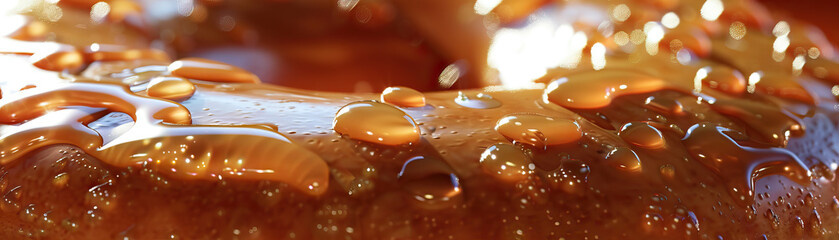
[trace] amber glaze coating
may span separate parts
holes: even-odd
[[[150,31],[141,6],[125,0],[105,1],[113,13],[101,16],[104,5],[96,1],[64,0],[58,5],[46,1],[32,9],[27,19],[0,44],[0,72],[13,76],[0,79],[0,239],[614,239],[833,239],[839,237],[838,136],[839,65],[818,31],[794,21],[775,22],[769,12],[749,0],[595,2],[585,6],[605,12],[611,31],[582,21],[572,24],[587,36],[575,64],[550,67],[523,87],[495,86],[457,91],[422,92],[403,86],[389,88],[380,94],[320,92],[263,84],[255,74],[226,63],[190,57],[170,63],[168,54],[143,44]],[[576,2],[505,1],[481,18],[494,18],[495,27],[508,27],[529,16],[579,7]],[[446,56],[488,57],[471,54],[488,46],[472,36],[449,42],[437,38],[457,27],[435,31],[430,24],[453,17],[424,22],[421,10],[407,17]],[[229,1],[196,1],[209,15]],[[338,1],[355,6],[388,6],[390,1]],[[97,34],[58,28],[91,24]],[[441,68],[440,80],[456,74]],[[436,2],[422,9],[449,8]],[[415,7],[403,0],[392,3]]]

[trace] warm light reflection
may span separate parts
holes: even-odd
[[[792,63],[792,66],[793,74],[797,76],[801,74],[803,68],[806,62],[806,59],[804,55],[799,55],[795,57]]]
[[[576,31],[569,24],[558,24],[550,19],[538,18],[521,28],[507,28],[501,29],[497,32],[489,49],[488,58],[488,65],[498,70],[501,82],[505,87],[516,88],[531,86],[532,81],[546,74],[548,69],[560,67],[565,68],[575,68],[581,59],[583,50],[587,44],[588,38],[583,32]]]
[[[630,41],[634,44],[638,45],[643,43],[646,37],[644,31],[643,31],[639,29],[636,29],[632,31],[630,35]]]
[[[790,40],[787,35],[784,35],[777,37],[773,43],[773,54],[772,56],[774,60],[779,62],[784,59],[785,55],[784,53],[785,53],[790,44]]]
[[[621,46],[628,44],[629,40],[629,34],[623,31],[618,31],[620,32],[615,33],[613,37],[614,42],[618,45]]]
[[[474,9],[477,14],[484,15],[488,14],[502,2],[502,0],[477,0],[474,6]]]
[[[812,58],[810,59],[815,59],[819,57],[820,55],[820,51],[819,49],[815,47],[812,47],[807,51],[808,57]]]
[[[454,63],[449,65],[441,71],[441,73],[438,77],[438,83],[440,87],[445,88],[450,88],[461,76],[461,72],[460,67],[456,64],[458,63]]]
[[[756,88],[756,84],[761,80],[763,73],[759,71],[757,72],[753,72],[753,73],[749,75],[747,82],[747,92],[752,93],[754,93]]]
[[[779,37],[788,35],[790,32],[790,26],[787,22],[783,21],[779,21],[773,28],[772,32],[774,36]]]
[[[672,29],[676,28],[680,23],[680,19],[678,15],[673,12],[668,12],[663,16],[661,20],[662,24],[663,25],[667,28]]]
[[[722,13],[724,9],[723,4],[721,0],[707,0],[702,6],[700,10],[700,15],[701,13],[702,18],[708,21],[715,21]]]
[[[43,10],[44,17],[48,20],[52,22],[56,22],[62,18],[63,16],[63,9],[55,4],[48,4],[46,5],[45,5]]]
[[[337,3],[338,7],[343,10],[345,11],[349,11],[351,10],[358,4],[359,0],[338,0]]]
[[[95,23],[102,23],[111,11],[111,8],[109,4],[105,2],[98,2],[91,7],[90,16],[91,20]]]
[[[780,21],[773,27],[772,34],[777,37],[773,43],[773,48],[772,59],[778,62],[782,61],[785,57],[785,53],[787,49],[790,45],[790,40],[788,36],[790,32],[790,27],[788,23],[784,21]]]
[[[738,40],[742,39],[747,34],[747,30],[746,25],[741,22],[737,21],[733,23],[732,23],[729,28],[729,34],[733,39]]]
[[[21,27],[26,25],[28,21],[27,21],[26,17],[19,15],[15,15],[5,16],[2,14],[0,14],[0,36],[7,36],[12,34],[18,31]]]
[[[604,68],[606,64],[606,57],[605,59],[606,50],[605,46],[601,43],[600,44],[599,42],[594,44],[591,48],[591,62],[594,70],[599,70]]]
[[[655,22],[649,22],[644,25],[644,33],[646,34],[646,38],[645,45],[647,53],[651,55],[656,55],[659,50],[659,42],[663,39],[664,35],[664,31],[662,27],[659,23]]]
[[[55,0],[0,0],[0,17],[5,19],[0,19],[0,29],[7,27],[7,22],[4,16],[10,16],[22,13],[27,13],[27,15],[43,20],[53,22],[60,20],[63,16],[63,9],[57,5],[59,1]]]
[[[627,5],[623,4],[619,4],[612,10],[612,14],[611,14],[613,19],[619,22],[623,22],[627,20],[631,15],[631,11],[630,9]]]
[[[17,12],[21,4],[21,0],[2,0],[4,1],[0,1],[0,15],[9,15],[13,14]]]
[[[694,81],[694,92],[701,92],[702,87],[704,79],[706,79],[707,78],[710,67],[703,67],[698,70],[695,76]]]

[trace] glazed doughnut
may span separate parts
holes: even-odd
[[[45,0],[12,2],[0,23],[0,168],[0,239],[832,239],[839,238],[839,205],[836,172],[839,167],[839,63],[832,45],[819,29],[748,0],[545,1],[541,0],[419,1],[397,0],[286,1],[268,0],[228,1]]]

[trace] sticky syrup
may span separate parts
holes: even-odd
[[[150,80],[146,89],[146,92],[149,96],[162,98],[172,100],[185,100],[192,96],[196,90],[195,85],[185,79],[177,77],[157,77]]]
[[[336,113],[333,123],[333,128],[335,132],[345,135],[351,138],[373,143],[377,143],[387,145],[399,145],[411,143],[418,141],[420,136],[420,130],[413,118],[401,110],[387,104],[370,101],[360,101],[351,103],[344,106]]]
[[[510,114],[498,120],[494,129],[515,143],[523,143],[538,147],[557,145],[574,142],[580,138],[582,134],[579,124],[575,120],[558,118],[535,114]]]
[[[256,75],[237,67],[220,62],[205,59],[195,58],[184,58],[176,61],[169,65],[168,69],[173,75],[185,78],[217,82],[246,83],[259,83],[260,81]]]
[[[380,99],[383,102],[395,105],[401,107],[422,107],[426,105],[426,100],[424,95],[420,92],[416,90],[406,87],[387,87],[382,93]]]
[[[831,173],[838,155],[828,149],[836,143],[832,96],[821,97],[822,84],[836,84],[838,64],[830,58],[832,50],[820,40],[819,33],[798,24],[775,23],[766,10],[752,2],[707,0],[676,7],[675,2],[657,1],[589,4],[585,15],[596,19],[605,10],[604,25],[576,21],[571,28],[586,37],[577,63],[546,68],[547,89],[498,90],[422,93],[398,86],[378,95],[311,92],[258,84],[255,74],[220,62],[188,57],[169,65],[166,54],[144,47],[99,44],[97,51],[89,44],[14,42],[1,52],[29,56],[35,67],[62,72],[56,84],[0,82],[5,91],[0,103],[0,211],[21,225],[12,231],[24,238],[63,236],[70,238],[225,238],[294,238],[301,239],[368,238],[604,239],[621,234],[655,239],[776,237],[789,239],[831,237],[836,202]],[[408,20],[437,52],[466,62],[450,63],[439,79],[450,86],[471,87],[485,74],[486,28],[474,34],[457,27],[478,25],[508,31],[515,19],[530,22],[528,15],[543,2],[524,0],[504,2],[483,14],[458,14],[461,24],[450,24],[458,3],[435,4],[338,2],[341,14],[311,3],[276,3],[347,17],[367,31],[385,29],[399,17],[418,19],[425,10],[442,16],[430,22]],[[256,23],[225,9],[266,12],[243,2],[202,1],[179,9],[202,36],[205,26],[224,26],[233,41],[248,42],[249,32],[263,24],[283,33],[285,24],[271,20],[273,15],[299,17],[307,14],[250,14],[265,20]],[[69,0],[57,4],[46,2],[31,13],[41,17],[26,24],[12,38],[27,40],[44,38],[39,28],[57,32],[57,41],[67,38],[41,21],[73,21],[71,7],[112,9],[101,24],[125,24],[133,29],[147,27],[137,17],[142,8],[126,1],[96,2]],[[300,53],[288,61],[340,61],[352,58],[343,45],[313,54],[313,46],[290,40]],[[385,63],[367,63],[350,66],[355,74],[389,75]],[[680,18],[676,27],[660,17],[666,10]],[[176,34],[167,44],[188,45],[189,37]],[[100,82],[83,81],[72,73],[89,64],[84,75]],[[343,91],[360,91],[371,86],[336,84]],[[372,41],[377,47],[399,45],[397,40]],[[91,123],[122,113],[108,126]],[[544,67],[540,57],[515,60]],[[178,215],[201,219],[184,225]],[[9,72],[29,74],[30,70],[5,68]],[[328,29],[321,19],[307,23]],[[534,37],[562,36],[560,31]],[[804,107],[807,115],[792,111]]]

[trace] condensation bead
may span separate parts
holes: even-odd
[[[176,101],[190,98],[196,91],[195,85],[183,78],[165,76],[163,77],[156,77],[150,80],[146,91],[149,96],[162,98]]]
[[[523,143],[538,147],[558,145],[577,141],[582,135],[579,124],[573,119],[556,118],[537,114],[511,114],[502,118],[496,123],[495,130],[517,143]]]
[[[481,165],[485,171],[491,175],[507,181],[515,181],[524,179],[534,171],[535,167],[530,158],[517,147],[513,145],[505,143],[497,143],[487,148],[482,154],[480,160]]]
[[[418,141],[420,137],[420,129],[412,118],[404,112],[390,105],[373,101],[361,101],[348,104],[341,108],[337,113],[333,122],[333,129],[337,132],[350,138],[363,141],[387,145],[399,145],[406,144]]]
[[[380,101],[387,103],[392,104],[399,107],[422,107],[426,105],[426,100],[424,94],[416,90],[406,87],[387,87],[382,93],[380,97]]]

